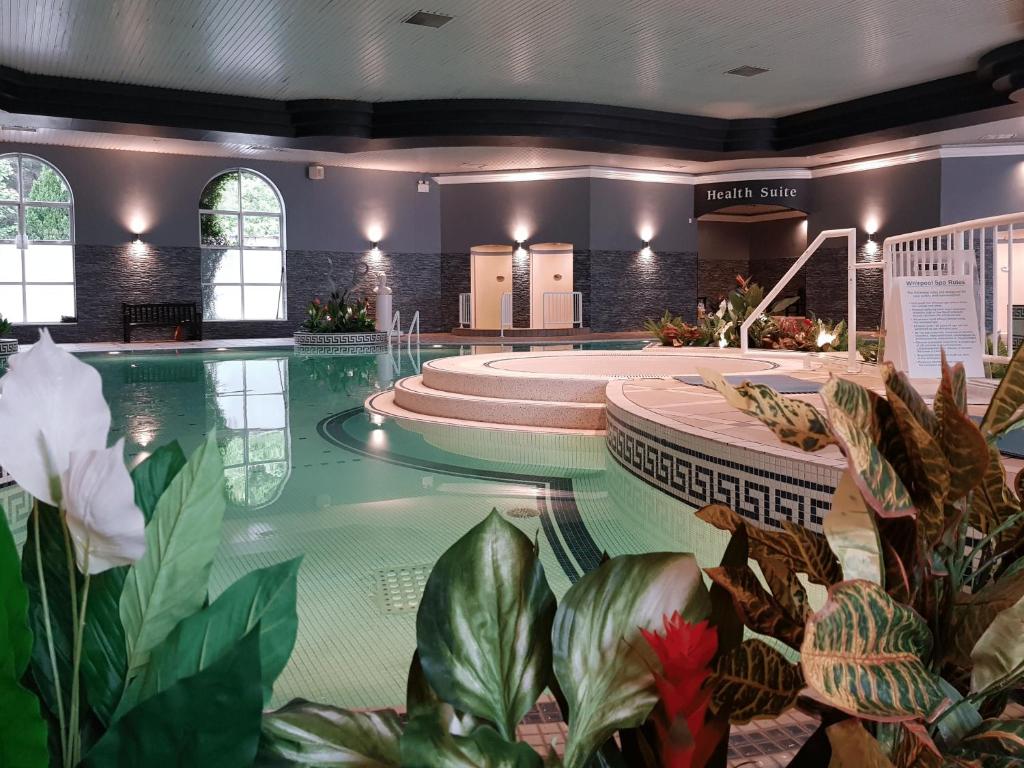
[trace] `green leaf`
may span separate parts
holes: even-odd
[[[875,423],[869,393],[861,399],[852,395],[862,389],[840,379],[831,379],[820,391],[825,402],[832,432],[840,446],[859,489],[871,507],[882,517],[896,517],[914,515],[916,511],[908,491],[894,468],[883,453],[873,434]]]
[[[996,438],[1007,432],[1019,427],[1024,423],[1024,345],[1018,347],[1001,380],[989,404],[981,424],[982,431],[990,438]]]
[[[295,700],[263,717],[263,737],[260,748],[261,757],[269,754],[308,768],[326,768],[343,765],[358,768],[397,768],[401,758],[399,741],[402,731],[397,714],[391,710],[371,712],[354,712],[316,703]]]
[[[1020,512],[1021,506],[1013,492],[1008,485],[1000,451],[994,442],[990,442],[987,447],[988,459],[980,484],[971,496],[971,521],[982,533],[986,534]],[[1015,533],[1012,529],[1001,538],[1012,540],[1016,538]]]
[[[128,571],[128,566],[120,566],[91,576],[88,612],[88,620],[85,626],[81,667],[82,678],[89,703],[103,724],[108,725],[127,686],[127,657],[124,634],[119,611],[120,598]]]
[[[932,435],[940,434],[939,418],[928,407],[925,401],[913,386],[906,374],[897,370],[892,363],[887,362],[882,365],[881,373],[887,394],[894,394],[900,398],[910,411],[916,421]]]
[[[514,739],[516,726],[546,686],[551,665],[550,627],[555,613],[555,598],[547,584],[534,542],[494,511],[482,522],[469,531],[441,556],[428,578],[417,616],[417,644],[424,675],[441,699],[466,712],[495,723],[504,737]]]
[[[88,753],[82,763],[83,768],[119,768],[123,766],[188,766],[192,768],[249,768],[254,762],[259,742],[261,720],[262,692],[260,683],[259,630],[254,629],[216,663],[136,706],[114,724]]]
[[[212,433],[207,441],[196,450],[185,467],[174,478],[157,503],[152,520],[146,528],[146,551],[142,558],[131,566],[120,600],[119,609],[126,640],[129,676],[137,674],[147,662],[150,652],[180,620],[200,609],[206,599],[209,573],[219,541],[225,503],[223,488],[223,467],[215,437]]]
[[[187,458],[176,440],[156,449],[152,454],[132,470],[131,474],[135,493],[135,502],[142,512],[147,523],[152,519],[157,503],[174,478],[187,464]]]
[[[539,754],[526,744],[509,742],[489,726],[478,727],[467,736],[455,735],[449,731],[448,724],[453,720],[451,707],[444,706],[432,711],[423,712],[410,720],[401,739],[401,764],[403,768],[540,768],[544,765]]]
[[[41,715],[39,699],[19,684],[31,658],[33,638],[28,625],[29,597],[20,575],[20,558],[3,511],[0,507],[0,713],[0,766],[24,766],[28,768],[44,768],[48,765],[47,726]]]
[[[90,585],[89,616],[84,635],[81,673],[88,701],[103,724],[108,725],[126,689],[128,676],[126,643],[119,605],[129,566],[121,566],[93,576]],[[135,502],[142,512],[147,523],[151,520],[158,501],[173,479],[188,462],[184,454],[176,441],[157,449],[131,472],[135,495]]]
[[[953,376],[948,367],[944,367],[944,375],[934,400],[939,426],[939,443],[948,460],[950,485],[946,501],[953,504],[963,498],[981,482],[988,462],[988,447],[985,439],[979,428],[967,415],[958,403]],[[958,364],[957,369],[962,375],[964,366]]]
[[[865,581],[848,581],[831,587],[826,605],[808,621],[801,653],[801,663],[807,683],[828,703],[839,709],[869,720],[897,721],[932,717],[949,704],[937,678],[926,669],[922,661],[930,653],[932,641],[927,625],[913,610],[892,600],[878,584]]]
[[[1019,678],[1024,671],[1024,596],[1015,603],[999,612],[993,619],[976,643],[971,653],[973,665],[971,677],[971,693],[987,692],[1006,687]]]
[[[766,385],[746,383],[733,388],[721,374],[710,369],[697,368],[705,383],[723,395],[728,403],[743,412],[752,415],[772,430],[782,442],[809,452],[817,451],[835,442],[828,428],[828,424],[814,406],[802,400],[783,397]]]
[[[29,596],[29,617],[32,634],[39,641],[33,643],[31,669],[39,694],[46,708],[56,716],[57,700],[55,677],[59,677],[61,698],[65,713],[70,712],[70,701],[73,637],[73,624],[70,586],[62,524],[57,510],[40,502],[28,520],[28,533],[22,556],[22,578]],[[50,662],[49,647],[46,638],[46,622],[36,553],[38,547],[43,570],[56,663],[56,673]],[[82,590],[81,574],[74,567],[73,572],[77,589]]]
[[[757,633],[775,638],[798,650],[802,641],[804,628],[803,618],[790,615],[778,600],[764,588],[751,568],[745,564],[741,567],[729,566],[704,569],[714,583],[724,588],[732,597],[734,607],[746,627]]]
[[[595,751],[619,728],[635,727],[644,721],[658,699],[651,670],[657,668],[658,661],[638,631],[642,628],[653,630],[661,628],[663,616],[679,611],[684,619],[692,623],[707,618],[710,608],[709,596],[695,559],[692,554],[654,553],[616,557],[584,576],[568,590],[556,613],[552,635],[554,646],[553,670],[568,702],[570,730],[565,753],[565,768],[581,768]]]
[[[727,710],[731,724],[742,724],[756,718],[777,716],[794,705],[804,682],[799,666],[790,662],[776,649],[761,640],[754,638],[745,641],[738,647],[718,660],[712,678],[712,710],[718,713]]]
[[[880,585],[884,585],[884,567],[881,543],[874,513],[867,506],[850,472],[846,470],[841,477],[833,499],[830,511],[825,515],[823,525],[824,534],[831,548],[840,561],[844,580],[866,580]]]
[[[406,699],[406,711],[412,717],[425,708],[431,710],[436,706],[442,703],[426,679],[421,664],[418,649],[413,656],[407,678]]]
[[[302,557],[248,573],[230,586],[208,607],[182,620],[152,652],[149,662],[130,688],[117,713],[117,718],[137,703],[171,687],[178,681],[211,666],[256,626],[260,627],[260,658],[264,705],[270,700],[274,682],[287,663],[295,641],[298,623],[296,611],[297,574]]]
[[[750,555],[763,567],[766,562],[776,560],[795,572],[807,574],[810,581],[827,587],[842,580],[842,572],[838,561],[824,536],[788,522],[783,523],[783,530],[769,530],[753,525],[746,525],[749,542]],[[740,516],[724,505],[712,504],[699,509],[696,516],[720,529],[735,532],[744,522]]]
[[[1003,755],[1019,758],[1024,758],[1024,720],[1017,719],[1009,720],[988,719],[984,721],[980,727],[965,737],[961,742],[961,746],[964,750],[978,753]]]
[[[0,668],[8,668],[17,679],[24,673],[31,658],[33,638],[28,625],[29,597],[21,576],[21,559],[7,523],[6,514],[0,505],[0,629],[5,640],[0,646]]]
[[[827,733],[832,749],[832,757],[828,768],[894,768],[893,763],[886,757],[881,745],[874,737],[870,735],[856,719],[848,719],[828,727]]]

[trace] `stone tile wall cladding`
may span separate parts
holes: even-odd
[[[847,254],[845,246],[837,247],[822,247],[805,265],[808,312],[820,318],[835,320],[847,318]],[[864,331],[876,329],[882,320],[883,290],[883,270],[871,270],[859,272],[857,295],[858,329]],[[861,260],[868,260],[868,256],[863,252],[857,257]]]
[[[402,324],[407,327],[414,311],[419,310],[423,332],[450,330],[458,321],[458,293],[469,290],[469,255],[385,253],[375,259],[366,253],[288,250],[287,255],[287,321],[207,322],[204,329],[205,338],[288,337],[304,321],[307,303],[316,296],[327,296],[332,284],[371,296],[377,271],[385,270],[394,293],[394,307],[402,311]],[[144,253],[135,253],[130,245],[116,246],[76,245],[75,252],[77,323],[49,325],[56,341],[120,341],[122,337],[121,302],[194,302],[202,306],[202,288],[199,280],[201,255],[198,247],[148,247]],[[170,329],[133,329],[133,339],[170,338]],[[22,342],[32,342],[38,337],[38,326],[25,325],[16,327],[15,334]]]
[[[666,308],[692,322],[695,318],[697,291],[697,254],[693,252],[669,252],[657,251],[647,256],[634,251],[588,251],[585,257],[580,251],[574,255],[574,289],[584,291],[584,323],[596,331],[620,331],[640,329],[645,318],[659,318]],[[579,279],[585,275],[588,285]]]

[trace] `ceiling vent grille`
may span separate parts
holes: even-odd
[[[428,12],[420,10],[405,19],[403,23],[432,28],[439,28],[451,21],[453,17],[448,15]]]
[[[769,69],[750,65],[744,65],[727,71],[725,74],[735,75],[742,77],[753,77],[764,73],[770,71]]]

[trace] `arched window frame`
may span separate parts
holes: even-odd
[[[240,283],[217,283],[216,285],[239,286],[241,296],[241,318],[212,318],[204,317],[204,322],[264,322],[270,320],[287,320],[287,283],[286,206],[282,195],[276,184],[266,175],[249,167],[237,166],[223,169],[212,175],[204,184],[200,193],[200,203],[203,193],[211,182],[225,175],[235,173],[239,174],[239,193],[238,210],[228,210],[200,208],[197,219],[201,259],[203,251],[218,250],[234,250],[220,245],[207,245],[203,243],[202,226],[202,218],[204,214],[234,217],[237,221],[240,279]],[[244,219],[245,215],[258,216],[273,216],[279,219],[280,242],[278,248],[266,246],[254,246],[249,250],[280,251],[281,257],[281,269],[279,283],[249,282],[245,281],[244,256],[245,249],[244,232]],[[245,286],[278,286],[280,293],[280,318],[247,318],[245,308]],[[280,210],[276,212],[243,210],[242,206],[241,173],[249,173],[259,178],[267,184],[276,197]],[[204,282],[201,286],[205,308],[207,291],[212,288],[213,284],[208,285]]]
[[[59,322],[60,316],[42,319],[28,319],[28,287],[40,285],[70,285],[72,294],[71,316],[77,315],[77,289],[74,257],[75,235],[75,205],[73,189],[66,176],[53,162],[34,154],[22,152],[0,153],[0,161],[14,157],[17,163],[18,200],[0,199],[0,205],[17,206],[18,232],[14,239],[6,238],[0,239],[0,244],[13,244],[20,251],[21,265],[21,281],[0,281],[0,285],[18,285],[21,290],[22,310],[21,319],[14,324],[35,325]],[[48,281],[28,280],[28,253],[31,243],[43,245],[65,245],[71,248],[71,281]],[[25,200],[23,165],[25,160],[38,161],[53,171],[68,191],[68,202]],[[69,218],[69,240],[28,240],[25,222],[25,210],[34,207],[45,207],[67,209]]]

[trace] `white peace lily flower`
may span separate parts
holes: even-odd
[[[105,448],[111,418],[109,409],[103,397],[100,375],[96,370],[58,347],[44,328],[38,342],[28,350],[11,357],[9,371],[0,381],[0,464],[20,486],[40,501],[57,507],[62,501],[61,479],[68,469],[72,452],[101,450]]]
[[[134,487],[123,458],[124,438],[109,448],[99,450],[77,451],[71,454],[69,468],[63,479],[66,519],[79,570],[93,574],[138,560],[145,551],[144,516],[134,502]]]

